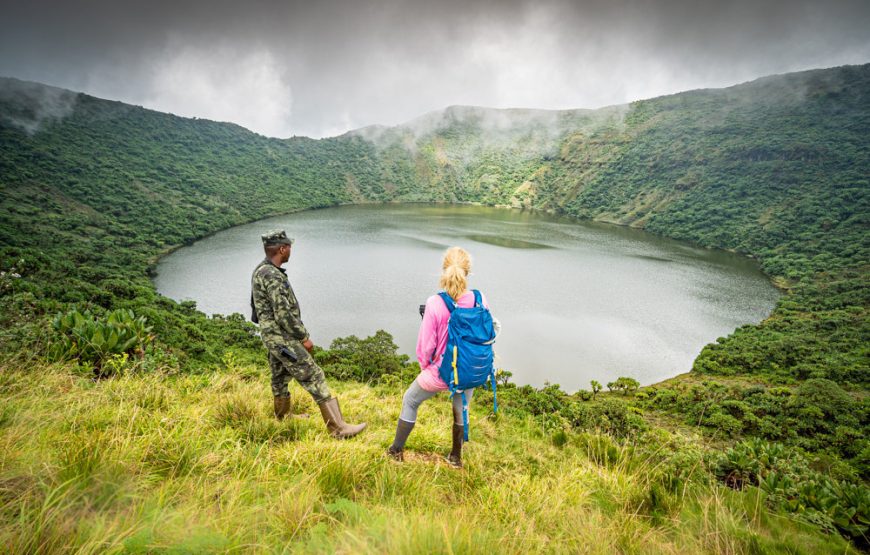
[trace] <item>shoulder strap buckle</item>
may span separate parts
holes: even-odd
[[[442,299],[451,314],[456,307],[455,302],[446,292],[442,291],[437,294],[442,298]]]

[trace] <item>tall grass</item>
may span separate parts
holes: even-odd
[[[757,492],[732,492],[704,478],[702,457],[683,450],[680,438],[660,431],[644,445],[626,445],[603,435],[549,430],[532,417],[507,414],[490,420],[487,406],[472,406],[472,441],[465,447],[465,468],[459,472],[442,461],[450,443],[450,404],[436,400],[422,406],[419,421],[407,445],[407,462],[398,465],[382,454],[392,438],[401,395],[395,387],[332,383],[349,421],[368,421],[370,427],[358,438],[339,442],[328,437],[316,407],[300,388],[293,386],[294,410],[311,413],[311,419],[274,420],[265,368],[200,375],[125,375],[94,384],[70,367],[54,365],[0,371],[0,543],[8,553],[148,553],[159,552],[322,553],[458,553],[481,552],[536,553],[850,553],[845,541],[767,511]]]

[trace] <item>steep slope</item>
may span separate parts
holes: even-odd
[[[363,199],[373,191],[381,191],[380,173],[372,148],[360,140],[267,139],[234,125],[183,118],[6,78],[0,82],[0,259],[0,270],[24,270],[24,278],[4,284],[4,291],[28,292],[33,296],[2,313],[0,325],[16,330],[0,339],[4,350],[15,352],[28,335],[19,324],[57,309],[57,302],[73,302],[99,307],[140,307],[156,323],[159,336],[182,353],[212,351],[188,322],[181,322],[160,312],[173,304],[157,297],[145,273],[150,263],[167,249],[227,227],[271,215]],[[216,361],[216,352],[205,358]]]
[[[638,227],[706,245],[735,250],[763,258],[771,274],[787,273],[771,259],[781,252],[802,253],[810,271],[831,269],[830,254],[844,264],[870,254],[857,232],[869,223],[868,174],[870,167],[870,64],[776,76],[725,89],[693,91],[600,110],[546,111],[452,107],[393,128],[368,128],[349,133],[346,137],[363,137],[377,147],[387,173],[383,180],[399,188],[398,199],[433,198],[441,200],[530,207]]]
[[[777,375],[779,380],[825,376],[841,382],[866,384],[870,379],[865,346],[870,338],[867,320],[870,204],[870,64],[775,76],[720,90],[700,90],[594,111],[504,111],[456,106],[395,128],[357,132],[377,147],[386,170],[385,181],[400,182],[397,198],[479,202],[495,205],[523,206],[636,227],[707,246],[737,251],[759,259],[765,271],[793,294],[784,298],[773,318],[760,326],[741,330],[741,343],[707,349],[695,369],[720,374]]]
[[[450,202],[480,202],[492,205],[530,206],[528,195],[523,193],[523,184],[538,171],[542,162],[553,159],[559,151],[559,144],[570,134],[619,128],[627,106],[594,110],[572,110],[556,111],[517,109],[500,110],[478,107],[454,106],[441,111],[432,112],[405,124],[391,128],[366,128],[348,133],[345,137],[362,137],[376,146],[385,168],[384,182],[395,187],[395,196],[403,200],[434,200]]]

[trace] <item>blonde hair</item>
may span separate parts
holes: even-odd
[[[450,297],[456,300],[466,291],[468,274],[470,273],[471,265],[471,256],[467,251],[460,247],[451,247],[444,254],[442,266],[442,272],[439,283],[440,287],[446,291]]]

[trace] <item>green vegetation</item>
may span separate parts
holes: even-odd
[[[623,392],[625,394],[635,392],[640,387],[640,383],[635,379],[628,377],[619,377],[614,382],[610,382],[606,385],[610,391],[614,390]]]
[[[125,362],[132,355],[144,356],[145,348],[153,339],[144,317],[136,317],[130,309],[119,309],[108,314],[105,320],[94,319],[90,314],[83,314],[75,310],[56,316],[52,323],[56,338],[50,349],[49,357],[58,360],[74,360],[93,366],[96,376],[106,376],[112,373],[104,371],[106,363],[119,357]]]
[[[4,402],[0,414],[0,541],[9,553],[48,553],[67,550],[85,553],[252,552],[457,553],[461,552],[722,553],[856,553],[840,535],[819,533],[820,523],[765,506],[771,495],[758,486],[739,493],[713,479],[714,463],[708,461],[697,438],[655,429],[633,440],[618,439],[598,430],[550,429],[540,418],[506,405],[498,419],[487,418],[491,409],[483,402],[472,404],[472,440],[465,448],[465,469],[457,472],[441,460],[449,445],[451,414],[448,402],[427,404],[408,443],[405,464],[394,463],[382,453],[392,438],[403,386],[333,382],[349,418],[369,421],[365,438],[336,442],[316,419],[274,420],[265,364],[237,363],[235,354],[219,367],[204,373],[127,372],[96,384],[72,366],[3,367],[0,382]],[[292,388],[293,411],[317,412],[309,397],[295,384]]]
[[[695,91],[597,111],[505,111],[455,107],[396,128],[362,130],[332,139],[267,139],[230,124],[186,119],[15,80],[0,80],[0,451],[0,541],[17,553],[50,552],[70,545],[83,552],[176,550],[183,551],[460,551],[464,550],[646,552],[841,552],[868,546],[870,306],[870,140],[870,65],[777,76],[722,90]],[[449,408],[435,403],[410,440],[411,464],[396,467],[381,457],[397,415],[400,393],[418,368],[396,353],[389,334],[345,338],[316,353],[352,415],[371,422],[366,441],[331,442],[316,422],[277,422],[269,418],[266,366],[256,329],[240,314],[206,317],[191,302],[177,303],[156,294],[147,273],[159,255],[215,231],[271,215],[338,204],[387,201],[448,201],[532,208],[625,225],[755,257],[785,293],[771,317],[707,345],[690,374],[640,390],[631,376],[570,396],[555,385],[514,387],[507,371],[499,375],[501,416],[486,419],[491,393],[481,390],[466,470],[456,474],[433,460],[445,443]],[[58,117],[46,117],[45,100],[50,98]],[[295,390],[296,409],[310,402]]]
[[[833,479],[829,475],[813,470],[801,454],[777,444],[771,444],[758,440],[739,443],[726,451],[717,463],[716,474],[727,484],[740,490],[750,483],[768,495],[768,502],[775,506],[799,513],[808,521],[818,523],[825,529],[832,532],[837,530],[847,537],[864,542],[870,520],[870,491],[858,485]]]

